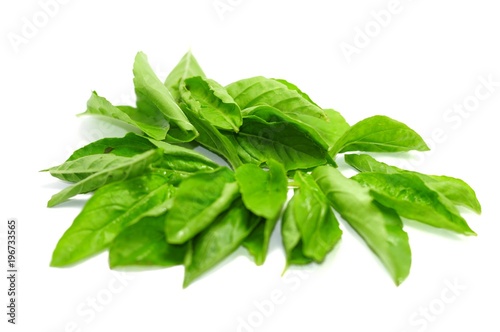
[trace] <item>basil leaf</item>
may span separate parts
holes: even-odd
[[[337,169],[329,166],[322,166],[315,169],[311,174],[329,200],[334,209],[342,216],[363,239],[374,253],[378,256],[389,272],[397,285],[403,282],[409,273],[411,264],[411,253],[407,233],[403,230],[403,226],[400,218],[393,210],[385,207],[376,202],[370,194],[368,188],[364,187],[355,181],[344,177]]]
[[[170,73],[167,77],[164,84],[168,89],[176,102],[181,102],[181,94],[179,90],[180,86],[184,83],[185,79],[196,76],[205,77],[204,73],[197,61],[191,52],[191,50],[184,55],[174,69]]]
[[[103,170],[112,169],[127,163],[130,161],[130,157],[122,157],[109,154],[96,154],[79,158],[79,159],[68,161],[58,166],[47,169],[51,175],[60,179],[71,182],[77,182]]]
[[[385,116],[374,116],[363,120],[352,126],[334,145],[331,150],[331,155],[334,156],[338,153],[350,151],[387,152],[398,152],[414,150],[423,151],[429,151],[428,147],[421,137],[414,131],[404,124]]]
[[[154,166],[159,168],[168,169],[180,172],[189,173],[195,173],[201,171],[213,170],[220,167],[219,165],[203,155],[191,149],[185,148],[181,146],[171,144],[161,141],[150,139],[149,141],[155,146],[162,149],[164,153],[163,157]]]
[[[188,142],[193,140],[198,134],[196,130],[186,117],[166,87],[161,82],[152,70],[144,53],[139,52],[135,58],[134,67],[134,84],[137,97],[137,104],[138,108],[141,112],[151,110],[155,107],[160,110],[168,121],[170,125],[167,135],[169,140],[179,142]]]
[[[164,213],[170,204],[170,200],[174,192],[174,188],[167,182],[169,178],[156,174],[148,174],[142,176],[106,185],[96,191],[86,204],[81,212],[76,218],[73,223],[60,239],[53,253],[51,265],[59,267],[70,265],[96,254],[107,248],[114,239],[126,226],[131,225],[146,216],[152,216]]]
[[[444,196],[454,204],[466,207],[477,213],[481,213],[481,206],[474,191],[467,183],[460,179],[446,176],[442,176],[428,175],[416,172],[404,170],[375,160],[374,158],[368,155],[359,155],[352,154],[348,155],[345,155],[345,161],[353,167],[362,172],[377,172],[391,174],[397,173],[400,174],[411,174],[420,178],[425,184],[429,188],[439,193]]]
[[[237,133],[242,123],[241,111],[239,107],[232,98],[222,86],[213,80],[204,78],[197,76],[185,80],[185,87],[182,99],[188,104],[189,108],[211,123],[214,127],[225,130],[231,130]]]
[[[118,120],[131,125],[139,129],[148,135],[159,140],[163,140],[166,136],[169,126],[168,122],[159,120],[158,118],[158,114],[151,110],[144,110],[142,114],[132,110],[130,107],[117,107],[113,105],[107,100],[99,95],[94,91],[88,101],[86,111],[79,115],[94,115],[107,117]]]
[[[294,85],[288,82],[281,80],[268,79],[263,77],[254,77],[232,83],[226,87],[229,93],[240,106],[243,109],[261,105],[265,105],[270,106],[278,110],[287,116],[299,122],[304,130],[315,137],[319,136],[327,147],[333,146],[340,133],[344,133],[346,122],[339,114],[335,114],[330,111],[323,110],[311,101],[309,97]]]
[[[353,177],[353,179],[370,188],[375,199],[383,205],[395,210],[400,216],[419,221],[435,227],[451,230],[466,235],[476,235],[469,227],[466,222],[459,214],[455,208],[448,209],[451,204],[445,197],[430,189],[417,176],[410,174],[361,173]]]
[[[304,114],[318,118],[327,119],[326,115],[323,110],[306,98],[303,97],[303,93],[289,88],[290,84],[286,85],[276,80],[270,79],[259,76],[238,81],[231,84],[226,87],[227,91],[234,99],[242,109],[260,105],[268,105],[276,108],[288,115],[292,117],[298,114]]]
[[[256,265],[260,266],[265,262],[267,255],[270,241],[271,237],[279,218],[279,215],[277,215],[272,218],[261,218],[257,226],[248,237],[244,240],[243,245],[248,251],[254,259]]]
[[[298,222],[295,218],[296,216],[294,212],[297,198],[298,197],[294,195],[288,203],[283,215],[281,229],[282,240],[286,256],[286,268],[292,265],[305,265],[311,263],[313,260],[309,257],[305,256],[303,252],[303,245],[301,232],[297,226]]]
[[[69,157],[67,161],[70,161],[78,159],[82,157],[99,154],[108,154],[126,157],[132,157],[134,156],[155,148],[155,146],[145,138],[134,133],[127,133],[124,137],[118,138],[104,138],[91,143],[77,150]]]
[[[165,219],[163,215],[155,217],[146,217],[121,231],[111,244],[109,250],[109,264],[111,268],[130,266],[151,266],[168,267],[182,264],[184,260],[187,250],[187,245],[174,245],[167,243],[164,228]]]
[[[224,135],[207,120],[198,116],[198,115],[187,107],[187,105],[183,105],[183,109],[188,118],[198,131],[199,135],[195,140],[204,147],[225,159],[232,167],[234,169],[242,164],[237,151],[231,140]]]
[[[246,207],[256,215],[266,218],[274,218],[280,214],[282,207],[286,200],[288,183],[287,177],[284,169],[282,165],[274,160],[270,160],[268,164],[269,166],[269,171],[265,171],[258,166],[253,164],[247,164],[240,167],[235,171],[235,176],[241,192],[243,201]]]
[[[274,80],[284,85],[290,90],[296,91],[300,96],[308,101],[313,104],[319,107],[309,96],[309,95],[304,92],[300,89],[294,84],[284,79],[278,79],[274,78],[273,80]]]
[[[222,167],[213,171],[197,173],[186,179],[180,185],[171,210],[167,213],[165,226],[168,242],[174,244],[180,244],[184,243],[192,238],[213,222],[219,214],[226,210],[239,195],[238,186],[234,178],[234,174],[227,168]]]
[[[93,174],[78,182],[64,189],[58,193],[52,196],[48,203],[48,207],[52,207],[80,193],[86,193],[95,190],[104,185],[113,182],[121,181],[130,178],[143,174],[145,170],[149,168],[151,164],[161,158],[162,153],[162,149],[158,149],[145,152],[139,155],[129,158],[128,162],[124,162],[111,168],[105,169]]]
[[[240,199],[237,199],[228,210],[221,214],[217,218],[213,223],[194,238],[191,242],[191,249],[186,260],[185,265],[184,288],[189,285],[204,273],[212,268],[237,249],[248,235],[255,227],[260,218],[250,213],[245,207]]]
[[[245,116],[239,134],[234,134],[236,140],[243,150],[255,159],[263,163],[273,159],[283,164],[285,170],[305,169],[320,165],[326,164],[331,159],[323,146],[310,136],[307,130],[294,122],[287,121],[287,118],[277,115],[271,120],[266,120],[254,115]]]
[[[288,206],[289,211],[287,215],[288,219],[286,223],[295,222],[300,234],[303,254],[318,263],[322,262],[326,256],[334,247],[340,239],[342,234],[337,220],[332,210],[327,197],[323,193],[311,175],[299,172],[295,174],[295,181],[299,187],[295,191],[292,204]],[[293,252],[293,247],[287,249],[287,262]]]

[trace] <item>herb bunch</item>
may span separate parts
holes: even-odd
[[[55,267],[69,266],[109,249],[109,267],[145,266],[166,267],[184,264],[184,283],[186,287],[241,246],[245,247],[258,265],[265,263],[271,235],[281,217],[281,235],[288,266],[321,263],[343,235],[335,211],[355,230],[384,265],[397,285],[403,282],[410,272],[411,254],[407,233],[403,229],[402,217],[465,235],[475,235],[456,207],[460,205],[480,214],[481,207],[472,188],[463,181],[452,177],[428,175],[402,169],[379,162],[369,155],[351,152],[386,152],[427,151],[428,147],[422,138],[405,124],[385,116],[373,116],[350,126],[338,111],[321,108],[296,86],[284,80],[256,77],[240,80],[225,87],[206,77],[193,55],[189,51],[163,82],[154,74],[145,54],[139,52],[133,66],[136,106],[116,106],[93,91],[83,114],[113,118],[136,128],[121,138],[104,138],[77,149],[63,164],[45,170],[59,179],[73,183],[52,197],[47,204],[50,208],[82,193],[94,192],[73,223],[60,239],[53,253],[51,265]],[[335,159],[341,157],[359,173],[349,179],[339,171]],[[213,152],[227,161],[227,166],[222,166],[195,150],[198,145]],[[287,192],[293,187],[293,197],[287,201]]]

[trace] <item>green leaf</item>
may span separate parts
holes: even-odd
[[[313,117],[327,119],[326,115],[324,111],[305,97],[301,91],[299,92],[295,89],[290,89],[291,85],[286,85],[276,80],[259,76],[238,81],[231,84],[226,87],[228,92],[234,99],[242,109],[260,105],[266,105],[274,107],[286,114],[292,117],[298,114],[313,116]]]
[[[166,122],[164,118],[160,118],[155,110],[147,109],[138,114],[137,110],[132,112],[133,108],[124,106],[120,107],[113,106],[109,101],[99,95],[94,91],[88,101],[86,111],[79,115],[94,115],[112,118],[126,123],[136,127],[148,135],[156,139],[161,140],[165,139],[169,126],[168,122]]]
[[[69,157],[67,161],[70,161],[78,159],[82,157],[99,154],[108,154],[126,157],[132,157],[134,156],[155,148],[155,146],[145,138],[134,133],[127,133],[124,137],[116,138],[104,138],[91,143],[77,150]]]
[[[167,182],[169,178],[156,174],[149,174],[142,176],[106,185],[95,192],[71,226],[60,239],[53,253],[51,265],[58,267],[70,265],[94,255],[107,248],[117,235],[126,227],[135,223],[144,217],[163,214],[171,203],[170,201],[175,189]]]
[[[297,196],[294,195],[290,200],[284,212],[282,220],[281,229],[282,240],[286,256],[286,265],[285,270],[288,266],[295,265],[305,265],[311,263],[313,260],[309,257],[305,256],[303,252],[303,247],[302,236],[298,226],[298,221],[294,218],[296,217],[294,212]]]
[[[317,263],[321,263],[341,238],[342,232],[328,200],[310,174],[297,172],[295,176],[295,181],[299,187],[294,193],[293,200],[289,203],[288,208],[285,229],[289,232],[282,235],[289,235],[294,232],[294,227],[288,224],[294,222],[299,232],[303,255],[312,259]],[[292,264],[295,258],[294,252],[295,246],[300,243],[293,238],[297,235],[293,235],[291,240],[284,242],[287,254],[287,262]]]
[[[150,139],[149,141],[155,146],[162,149],[164,153],[162,158],[153,166],[161,168],[173,170],[178,172],[191,173],[195,173],[201,171],[206,171],[213,170],[220,167],[219,165],[203,155],[191,149],[185,148],[181,146],[170,144],[166,142]]]
[[[197,61],[191,52],[191,50],[184,55],[180,61],[167,77],[164,84],[168,89],[173,97],[175,101],[179,102],[181,99],[181,94],[179,90],[180,86],[184,84],[184,82],[187,78],[196,76],[205,77],[204,73]]]
[[[313,104],[319,107],[309,96],[309,95],[304,92],[294,84],[284,79],[278,79],[274,78],[273,80],[274,80],[286,86],[289,90],[293,90],[297,92],[300,96],[308,101]]]
[[[282,207],[286,200],[288,188],[288,180],[284,169],[282,165],[274,160],[269,160],[269,170],[265,171],[258,166],[253,164],[246,164],[238,168],[235,173],[235,176],[241,192],[243,201],[246,207],[256,215],[269,219],[274,218],[281,213]]]
[[[161,157],[163,153],[161,149],[157,149],[142,153],[142,154],[129,158],[128,162],[124,162],[114,167],[95,173],[76,183],[64,189],[58,193],[52,196],[48,203],[48,207],[54,206],[78,194],[93,191],[109,183],[120,181],[143,174],[150,166],[153,163]]]
[[[350,151],[387,152],[400,152],[413,150],[424,151],[429,151],[428,147],[421,137],[414,131],[404,124],[385,116],[373,116],[359,122],[354,125],[336,142],[331,151],[331,155],[334,156],[338,153]]]
[[[68,161],[60,165],[48,169],[51,175],[60,179],[71,182],[77,182],[82,180],[93,174],[106,170],[116,168],[131,161],[129,157],[124,157],[108,154],[95,154],[87,156],[74,160]]]
[[[332,110],[323,110],[319,107],[304,93],[294,85],[283,80],[268,79],[263,77],[255,77],[238,81],[227,86],[227,90],[242,109],[263,105],[271,106],[291,118],[300,123],[303,129],[315,137],[320,136],[321,140],[326,146],[331,147],[344,131],[347,124],[343,118],[339,114]]]
[[[428,188],[420,178],[412,174],[360,173],[352,178],[371,189],[372,195],[378,202],[386,206],[395,210],[400,216],[422,222],[435,227],[451,230],[466,235],[476,235],[469,227],[464,219],[460,216],[458,212],[446,198],[435,191]]]
[[[165,229],[167,236],[168,242],[174,244],[180,244],[184,243],[192,238],[213,222],[219,214],[226,210],[239,195],[238,186],[234,178],[234,174],[228,168],[222,167],[213,171],[198,173],[181,182],[172,208],[168,213],[166,217]]]
[[[460,179],[444,176],[428,175],[416,172],[405,170],[376,161],[373,157],[363,154],[361,155],[352,154],[344,156],[347,163],[361,172],[375,172],[391,174],[397,173],[404,174],[411,174],[418,177],[424,182],[426,186],[444,196],[454,204],[457,205],[466,207],[477,213],[481,213],[481,206],[474,191],[467,183]]]
[[[156,217],[146,217],[134,224],[125,228],[113,241],[110,246],[109,253],[109,264],[111,268],[130,266],[151,266],[168,267],[183,264],[187,249],[187,245],[174,245],[167,243],[164,228],[165,219],[163,215]]]
[[[403,282],[409,274],[411,263],[411,252],[407,234],[403,229],[401,220],[394,210],[385,207],[376,202],[370,194],[369,189],[352,180],[345,177],[335,168],[328,166],[320,166],[313,171],[312,175],[317,183],[329,200],[334,209],[342,216],[363,239],[374,253],[378,256],[389,272],[397,285]]]
[[[286,117],[276,113],[273,119],[266,120],[254,115],[245,116],[243,123],[238,134],[234,134],[237,142],[246,153],[262,163],[267,162],[272,159],[282,163],[286,170],[305,169],[325,164],[331,160],[325,148],[312,137],[306,129],[294,122],[289,121]]]
[[[231,130],[237,133],[242,123],[241,111],[239,107],[232,98],[222,86],[213,80],[204,78],[197,76],[185,80],[185,89],[182,89],[183,100],[188,104],[189,108],[202,117],[210,122],[214,127],[225,130]]]
[[[137,97],[137,106],[140,111],[150,111],[156,108],[165,116],[170,125],[167,139],[178,142],[188,142],[193,140],[198,134],[195,128],[189,121],[183,112],[177,104],[167,88],[161,82],[155,74],[149,64],[146,55],[140,51],[135,58],[134,67],[134,84]]]
[[[192,246],[185,263],[184,288],[189,285],[204,273],[212,268],[237,249],[255,227],[260,218],[252,214],[245,207],[240,199],[237,199],[228,210],[218,216],[216,220],[207,228],[195,237],[192,241]]]

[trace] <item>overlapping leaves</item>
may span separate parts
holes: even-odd
[[[360,173],[351,178],[344,177],[334,160],[339,154],[356,151],[371,152],[388,152],[425,151],[429,148],[416,132],[404,124],[388,117],[376,115],[350,126],[338,111],[321,107],[295,85],[285,80],[256,77],[240,80],[225,87],[206,76],[192,54],[188,52],[162,83],[152,70],[144,53],[138,53],[133,68],[137,105],[114,105],[93,91],[83,114],[111,118],[131,125],[143,134],[130,133],[122,137],[101,139],[77,150],[63,164],[47,169],[53,176],[73,183],[51,198],[48,205],[55,206],[81,193],[93,193],[81,212],[61,238],[54,251],[51,265],[59,267],[72,265],[108,249],[110,267],[145,266],[167,267],[182,264],[185,268],[185,287],[219,263],[240,247],[245,247],[258,265],[265,263],[272,235],[281,219],[281,235],[288,266],[322,262],[341,240],[343,221],[350,225],[385,266],[396,284],[403,282],[410,272],[411,252],[402,217],[464,235],[476,235],[456,208],[460,205],[480,214],[481,207],[474,191],[463,181],[452,177],[428,175],[404,170],[382,163],[365,154],[345,154],[345,161]],[[209,150],[227,161],[227,166],[219,165],[201,153],[198,147]],[[287,193],[291,187],[293,195],[287,202]]]

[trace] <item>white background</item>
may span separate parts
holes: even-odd
[[[69,1],[50,7],[50,17],[43,13],[43,1],[2,1],[0,8],[1,173],[0,204],[2,261],[6,261],[5,238],[7,218],[17,218],[19,225],[19,269],[18,326],[6,324],[6,279],[0,283],[1,330],[16,331],[112,331],[133,330],[154,331],[379,331],[383,332],[500,330],[499,258],[498,145],[500,94],[499,7],[491,0],[458,1],[402,0],[394,8],[390,1],[270,1],[266,0],[132,1]],[[405,221],[414,256],[410,277],[397,288],[376,258],[343,223],[344,238],[323,265],[292,271],[280,277],[285,259],[276,233],[266,265],[256,268],[245,252],[239,251],[217,269],[185,290],[182,289],[182,267],[120,275],[109,272],[106,253],[67,270],[48,267],[54,245],[84,204],[83,196],[51,209],[45,207],[49,198],[65,185],[40,170],[63,162],[75,148],[102,137],[122,135],[123,130],[90,118],[79,118],[92,89],[116,103],[133,103],[132,64],[136,51],[143,50],[162,80],[190,47],[208,76],[224,84],[253,75],[286,78],[308,93],[319,105],[340,110],[351,124],[371,115],[383,114],[405,122],[422,135],[434,149],[428,154],[409,154],[406,165],[425,173],[454,175],[472,184],[483,206],[483,215],[463,214],[479,236],[465,238]],[[390,7],[394,13],[380,25],[372,15]],[[459,114],[449,110],[466,102],[470,110]],[[348,44],[358,52],[346,57],[342,50]],[[371,35],[363,38],[359,31],[368,28]],[[481,82],[488,79],[494,82],[490,89]],[[230,6],[218,11],[213,5]],[[36,32],[26,25],[37,23]]]

